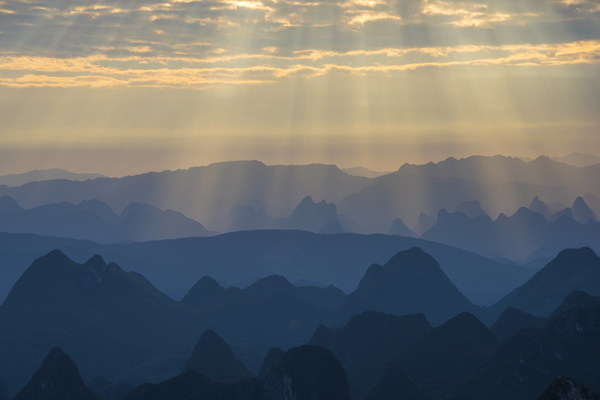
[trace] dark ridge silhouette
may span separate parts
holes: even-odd
[[[464,311],[476,312],[478,308],[463,296],[444,273],[435,259],[419,248],[413,248],[398,253],[383,266],[375,264],[370,267],[352,295],[355,299],[346,300],[343,311],[348,318],[356,314],[370,309],[396,315],[406,315],[418,313],[424,313],[428,321],[434,325],[438,325]]]
[[[195,347],[190,357],[183,368],[183,372],[191,370],[196,370],[201,374],[219,382],[225,382],[236,383],[243,377],[254,377],[253,373],[245,368],[243,363],[236,359],[231,349],[227,343],[212,330],[208,330],[203,333]]]
[[[123,400],[127,394],[133,390],[133,386],[129,382],[125,381],[118,382],[114,384],[111,383],[104,378],[102,376],[98,375],[89,382],[87,388],[94,394],[103,400]]]
[[[518,363],[523,352],[527,347],[531,343],[543,333],[545,329],[537,328],[525,328],[503,340],[493,354],[480,364],[474,373],[468,376],[462,377],[460,386],[453,391],[454,395],[458,398],[473,399],[485,399],[490,397],[490,391],[494,390],[502,381],[507,373]]]
[[[553,381],[540,397],[539,400],[600,400],[600,396],[596,394],[584,385],[565,377],[559,377]]]
[[[524,400],[538,397],[551,382],[558,376],[571,376],[575,381],[584,382],[592,390],[597,391],[600,386],[600,378],[596,372],[600,358],[600,344],[597,339],[600,332],[600,303],[593,303],[568,310],[555,320],[537,337],[527,344],[503,375],[499,383],[490,388],[487,397],[493,400],[507,399]]]
[[[257,376],[260,379],[264,379],[269,373],[272,367],[282,359],[286,352],[278,347],[272,347],[267,353],[264,359],[259,372]]]
[[[238,390],[235,384],[216,382],[207,377],[200,374],[195,370],[189,370],[175,377],[156,384],[146,383],[137,387],[126,396],[124,400],[202,400],[206,399],[215,400],[235,400]]]
[[[204,306],[218,295],[226,290],[218,284],[214,279],[208,276],[205,276],[200,279],[181,300],[181,303],[192,305],[198,307]]]
[[[396,218],[387,233],[387,234],[392,235],[396,235],[408,237],[415,237],[417,236],[415,232],[409,229],[400,218]]]
[[[517,289],[493,306],[491,310],[502,310],[512,307],[540,317],[548,317],[563,301],[572,291],[579,290],[594,296],[600,295],[600,258],[589,247],[578,249],[570,249],[562,251],[557,257],[538,272],[525,284]]]
[[[71,257],[81,262],[95,254],[106,254],[117,263],[141,274],[167,295],[180,300],[201,277],[207,275],[234,286],[245,286],[256,279],[276,273],[294,282],[305,280],[335,285],[347,293],[354,291],[369,265],[376,263],[383,264],[399,251],[417,246],[436,258],[444,272],[464,295],[477,304],[490,306],[524,283],[535,273],[531,270],[499,263],[460,249],[422,240],[390,235],[317,235],[306,231],[267,231],[237,232],[212,237],[169,240],[154,242],[103,246],[84,241],[25,235],[0,233],[0,259],[5,273],[0,283],[0,302],[4,299],[18,278],[35,259],[56,248],[66,249]]]
[[[398,364],[415,383],[432,394],[438,396],[450,396],[460,385],[462,381],[475,372],[480,365],[496,351],[500,343],[494,334],[473,315],[468,313],[463,313],[434,329],[407,348],[398,359]]]
[[[14,400],[96,400],[96,398],[92,393],[85,385],[74,362],[58,347],[53,347],[44,360],[41,366],[35,373],[27,385],[15,396]]]
[[[265,394],[265,399],[283,399],[287,398],[301,400],[351,400],[350,394],[345,372],[341,364],[330,351],[322,347],[305,345],[300,347],[290,349],[285,355],[272,369],[263,382],[263,386]]]
[[[500,340],[504,340],[519,331],[526,328],[540,328],[544,326],[545,322],[544,318],[535,317],[523,311],[513,308],[507,308],[490,329]]]
[[[172,376],[180,371],[185,359],[179,352],[192,348],[202,331],[203,319],[196,309],[179,303],[164,295],[139,274],[124,271],[114,263],[106,264],[100,256],[94,256],[83,264],[74,263],[58,249],[36,260],[21,276],[0,308],[0,354],[14,362],[0,364],[0,374],[14,392],[25,384],[43,358],[43,351],[57,343],[79,361],[79,369],[84,377],[92,377],[101,374],[112,381],[117,378],[137,382]]]
[[[462,213],[471,219],[474,219],[480,216],[488,216],[481,206],[480,202],[476,200],[472,201],[467,201],[463,202],[456,208],[454,212]]]
[[[318,231],[319,234],[333,234],[346,233],[346,232],[342,225],[339,221],[335,221],[333,220],[328,222],[324,225]]]
[[[286,399],[307,400],[350,400],[348,385],[345,374],[341,365],[329,351],[323,348],[314,346],[303,346],[290,349],[271,369],[265,379],[244,378],[237,383],[224,383],[216,382],[204,376],[193,370],[182,373],[176,377],[157,384],[147,383],[139,386],[127,395],[126,400],[238,400],[242,399],[253,400],[282,400]]]
[[[423,314],[409,315],[400,317],[372,311],[368,311],[351,318],[346,325],[338,329],[330,329],[322,326],[317,329],[308,344],[320,346],[327,348],[341,361],[347,374],[352,398],[359,398],[366,394],[379,380],[387,364],[393,361],[409,346],[432,329]]]
[[[327,224],[332,221],[339,222],[337,215],[337,209],[334,203],[328,203],[324,200],[318,203],[314,202],[311,196],[306,196],[297,206],[288,219],[279,219],[275,221],[274,227],[278,229],[286,229],[301,230],[313,232],[317,232]]]
[[[397,364],[390,362],[387,366],[380,380],[377,384],[362,400],[397,400],[401,399],[406,400],[434,400],[434,397],[430,395],[408,378]]]
[[[5,383],[0,379],[0,400],[11,400],[11,396],[9,394],[8,389]]]
[[[575,290],[566,296],[566,297],[560,306],[553,311],[551,315],[547,319],[547,321],[550,322],[558,318],[565,312],[571,309],[583,306],[588,304],[600,302],[600,297],[590,295],[580,290]]]

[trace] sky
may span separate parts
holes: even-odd
[[[562,156],[575,151],[600,155],[600,0],[200,0],[46,0],[0,1],[0,175],[44,168],[62,168],[77,172],[97,172],[117,176],[153,170],[184,168],[228,160],[257,159],[269,164],[334,163],[342,167],[362,166],[383,171],[395,170],[405,162],[417,163],[475,154],[532,157],[540,155]]]

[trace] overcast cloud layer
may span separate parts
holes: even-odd
[[[445,67],[501,65],[535,67],[595,63],[600,60],[600,0],[468,0],[464,1],[418,0],[218,0],[194,1],[183,0],[91,1],[72,0],[16,1],[0,0],[0,84],[10,86],[113,87],[117,86],[190,87],[200,89],[213,86],[268,83],[299,75],[307,78],[329,74],[386,74],[428,67]]]

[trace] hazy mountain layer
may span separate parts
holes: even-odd
[[[456,248],[417,239],[386,235],[321,235],[296,231],[259,231],[255,232],[238,232],[214,237],[181,239],[156,242],[101,246],[90,242],[25,235],[0,234],[0,260],[3,264],[3,278],[0,282],[0,300],[33,260],[54,249],[60,248],[80,263],[97,253],[129,269],[141,273],[162,291],[177,299],[182,298],[192,285],[205,275],[229,284],[244,287],[262,277],[278,274],[293,282],[303,279],[327,285],[332,284],[348,293],[354,291],[370,265],[376,263],[383,264],[400,251],[417,246],[434,257],[444,272],[463,294],[477,304],[492,304],[528,280],[534,272],[515,265],[502,264]]]
[[[60,179],[60,180],[83,181],[90,179],[105,178],[105,176],[100,174],[88,174],[74,173],[60,169],[50,169],[46,170],[36,170],[23,173],[0,176],[0,185],[13,186],[21,186],[31,182],[41,181],[56,180]]]

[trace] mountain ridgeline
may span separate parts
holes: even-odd
[[[179,303],[162,294],[139,274],[125,271],[97,255],[80,265],[56,250],[35,261],[17,282],[0,308],[0,352],[12,361],[0,364],[0,375],[13,393],[42,398],[55,392],[38,393],[40,379],[57,382],[50,387],[70,387],[59,393],[86,393],[79,381],[103,375],[108,380],[96,379],[96,392],[109,381],[139,385],[127,395],[127,399],[183,399],[193,398],[314,399],[386,398],[403,389],[420,398],[455,396],[476,399],[526,399],[539,396],[557,376],[568,376],[596,391],[600,386],[595,367],[600,354],[596,338],[600,330],[599,299],[580,290],[593,290],[600,261],[590,248],[564,251],[524,285],[492,308],[479,308],[468,301],[450,281],[434,258],[417,247],[397,253],[387,263],[370,267],[355,292],[347,295],[334,287],[296,287],[281,276],[264,277],[245,289],[225,288],[211,278],[202,278]],[[66,359],[56,345],[70,354],[79,367]],[[531,310],[544,315],[532,316],[525,311]],[[544,303],[550,303],[555,309],[547,311]]]

